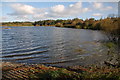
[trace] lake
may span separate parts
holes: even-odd
[[[2,32],[2,60],[5,61],[16,62],[20,63],[37,64],[39,63],[47,65],[60,66],[67,66],[82,65],[86,65],[100,63],[104,61],[107,57],[105,56],[106,50],[107,49],[101,42],[105,40],[106,40],[106,36],[102,33],[103,32],[90,30],[78,29],[67,28],[49,27],[36,27],[32,26],[34,27],[11,27],[11,29],[3,29]]]

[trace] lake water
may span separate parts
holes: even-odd
[[[102,33],[103,32],[90,30],[78,29],[65,28],[51,27],[11,27],[11,29],[3,29],[2,32],[2,60],[5,61],[17,62],[21,63],[36,64],[40,63],[48,65],[59,66],[65,66],[84,65],[100,63],[106,59],[106,57],[104,53],[106,52],[106,48],[100,42],[106,40],[106,36]]]

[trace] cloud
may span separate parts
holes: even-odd
[[[4,16],[0,17],[1,20],[3,21],[8,19],[8,16]]]
[[[8,15],[13,16],[14,16],[15,19],[18,19],[23,20],[21,19],[26,20],[32,20],[30,19],[34,18],[34,16],[38,17],[38,15],[41,15],[42,17],[42,15],[45,10],[45,8],[36,8],[32,6],[24,4],[18,3],[14,3],[16,4],[10,4],[10,6],[13,10],[13,12],[12,13],[8,13]]]
[[[36,20],[51,19],[65,18],[72,17],[77,17],[84,14],[89,12],[91,11],[101,11],[110,10],[114,8],[110,6],[106,6],[102,3],[94,2],[95,3],[91,3],[89,4],[93,6],[88,7],[90,6],[83,7],[83,6],[82,2],[76,2],[76,3],[68,5],[69,6],[61,5],[62,4],[55,5],[51,7],[47,8],[37,8],[33,6],[19,3],[14,3],[9,6],[12,8],[13,12],[7,14],[10,16],[14,16],[14,18],[22,20],[32,20],[30,21]],[[102,14],[100,14],[99,12],[97,13],[91,14],[94,16],[102,16]]]
[[[21,15],[14,17],[18,20],[29,20],[30,19],[28,15]]]
[[[53,12],[60,13],[64,11],[65,10],[65,6],[63,5],[55,5],[57,6],[53,6],[51,9]]]
[[[104,8],[101,9],[104,10],[110,10],[114,8],[110,6],[108,6]]]
[[[76,17],[82,14],[82,13],[86,13],[86,12],[90,11],[90,8],[86,8],[88,7],[84,8],[83,9],[82,4],[81,2],[77,2],[77,3],[69,5],[70,6],[58,5],[53,6],[50,8],[45,9],[41,8],[36,8],[30,5],[29,5],[18,3],[11,4],[10,6],[13,10],[13,11],[12,13],[8,13],[8,15],[13,16],[14,16],[14,19],[21,20],[29,20],[31,21],[36,20],[51,19],[65,18],[70,17]]]
[[[2,16],[2,20],[6,20],[8,18],[6,16]]]
[[[31,6],[18,3],[14,4],[9,5],[14,9],[14,12],[12,13],[9,14],[11,15],[25,15],[34,14],[34,12],[35,8]]]
[[[84,12],[92,11],[92,9],[88,8],[84,8],[83,11]]]
[[[103,7],[103,5],[104,4],[95,2],[93,5],[94,8],[99,9]]]
[[[82,7],[82,3],[80,2],[78,2],[74,4],[71,4],[67,7],[66,7],[63,5],[58,5],[51,7],[51,14],[49,14],[50,16],[55,17],[65,17],[74,16],[78,16],[83,13],[90,11],[90,9],[88,8],[84,8]]]
[[[82,3],[80,2],[76,2],[78,3],[72,4],[72,7],[70,4],[69,6],[76,9],[82,8]]]
[[[0,18],[0,22],[3,22],[9,20],[11,18],[8,16],[2,16],[1,14]]]
[[[10,15],[29,15],[36,14],[38,12],[42,12],[42,9],[35,8],[32,6],[18,3],[14,4],[9,5],[13,8],[14,12],[9,14]]]
[[[93,4],[93,8],[101,11],[105,11],[113,9],[113,7],[111,6],[104,6],[103,3],[95,2]]]
[[[100,13],[94,13],[93,16],[102,16],[102,14]]]
[[[39,20],[42,19],[40,20],[45,19],[50,19],[48,15],[46,14],[47,12],[39,14],[37,14],[33,15],[32,18],[36,20]]]
[[[83,13],[85,13],[91,10],[89,9],[91,8],[86,8],[88,7],[84,8],[83,9],[82,4],[81,2],[77,2],[77,3],[69,5],[69,6],[60,5],[56,5],[46,9],[44,8],[36,8],[30,5],[22,4],[18,3],[12,4],[10,6],[13,10],[13,12],[12,13],[8,13],[8,15],[13,16],[17,17],[16,18],[16,19],[25,20],[30,20],[34,19],[32,20],[48,19],[53,19],[62,18],[71,17],[78,16]]]

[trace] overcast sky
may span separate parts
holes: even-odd
[[[2,8],[2,21],[34,21],[50,19],[68,19],[79,18],[83,19],[90,18],[100,19],[101,17],[104,18],[108,16],[110,14],[117,14],[118,12],[118,3],[116,2],[16,2],[18,3],[14,2],[13,3],[11,2],[3,2],[2,5],[0,5]]]

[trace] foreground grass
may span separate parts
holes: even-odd
[[[30,75],[30,78],[33,78],[45,80],[51,79],[49,80],[61,80],[59,79],[68,80],[87,80],[91,79],[94,80],[92,79],[99,80],[106,80],[107,79],[112,80],[110,79],[119,80],[120,79],[120,75],[119,71],[115,72],[117,71],[113,71],[109,72],[110,71],[106,72],[88,72],[84,71],[81,73],[72,72],[65,69],[61,69],[53,71],[51,70],[46,70],[48,71],[44,70],[38,70],[37,73],[35,71],[34,74]]]
[[[65,68],[49,67],[42,65],[30,65],[16,64],[8,63],[4,65],[3,66],[3,76],[2,80],[9,80],[7,79],[12,80],[62,80],[60,79],[65,80],[120,80],[120,68],[110,67],[99,67],[95,66],[91,67],[84,68],[86,67],[77,66]]]

